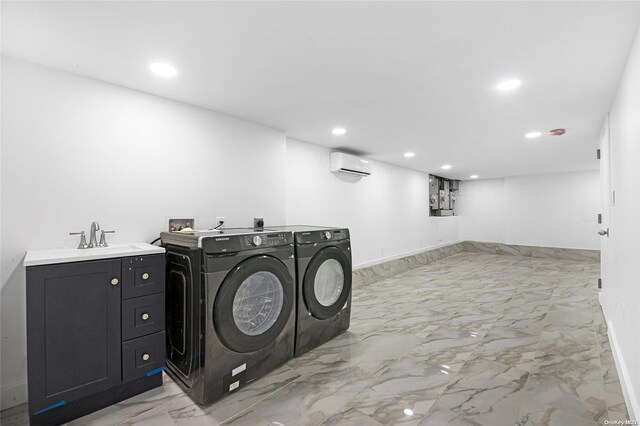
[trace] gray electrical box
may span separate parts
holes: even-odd
[[[430,216],[454,216],[455,214],[456,201],[458,193],[460,181],[456,180],[448,179],[433,175],[429,175],[429,194]]]
[[[429,176],[429,191],[430,209],[439,209],[439,195],[440,179],[434,176]]]

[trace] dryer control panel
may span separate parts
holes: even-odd
[[[334,240],[341,240],[350,239],[349,230],[345,228],[339,228],[337,229],[333,229],[319,230],[299,232],[296,233],[296,242],[299,244],[308,244],[313,243],[326,242]]]

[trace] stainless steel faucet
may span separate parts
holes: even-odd
[[[91,224],[90,235],[90,239],[88,247],[90,248],[97,247],[98,245],[96,233],[100,230],[100,226],[99,226],[98,222],[92,222]]]
[[[85,232],[83,231],[79,232],[76,232],[68,234],[71,235],[79,235],[81,236],[79,246],[76,248],[81,249],[85,249],[89,248],[89,245],[86,243]]]
[[[85,249],[99,247],[108,247],[106,240],[105,234],[110,233],[115,233],[115,231],[108,231],[102,230],[97,222],[92,222],[91,226],[90,235],[90,240],[89,244],[87,244],[84,231],[74,233],[70,233],[70,235],[80,235],[81,239],[79,244],[78,249]],[[96,235],[98,231],[101,231],[101,237],[99,242],[97,242],[97,235]]]
[[[109,231],[101,230],[101,235],[100,240],[98,244],[98,247],[108,247],[108,245],[106,241],[106,237],[105,234],[110,233],[115,233],[115,231]]]

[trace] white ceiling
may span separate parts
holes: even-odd
[[[395,2],[2,2],[2,54],[38,63],[218,111],[284,130],[291,138],[367,154],[370,158],[461,179],[476,173],[482,178],[597,168],[595,150],[601,125],[613,97],[640,18],[639,2]],[[178,70],[178,77],[168,80],[149,75],[148,63],[159,60],[171,62]],[[524,84],[513,93],[496,92],[495,84],[508,76],[520,78]],[[533,130],[545,131],[559,127],[567,128],[566,136],[526,140],[524,134]],[[344,126],[349,132],[340,138],[329,131],[336,126]],[[438,169],[445,162],[454,166],[447,173]],[[404,159],[405,151],[415,151],[416,158]]]

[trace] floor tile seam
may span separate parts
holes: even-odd
[[[311,426],[320,426],[324,424],[327,420],[334,416],[339,414],[343,414],[344,410],[343,412],[337,413],[333,413],[328,416],[322,418],[319,422],[311,424],[313,425]],[[270,424],[272,424],[271,422]]]
[[[442,390],[431,406],[423,416],[423,420],[429,417],[430,413],[437,407],[438,403],[446,392],[446,390],[461,378],[460,375],[459,371],[454,373],[450,379],[446,386],[444,386]],[[460,369],[462,369],[467,361],[465,361]]]
[[[533,374],[533,368],[532,371],[527,372],[527,377],[521,389],[523,394],[518,405],[518,410],[514,424],[518,425],[519,416],[524,404],[529,401],[526,394],[527,392],[527,388]]]

